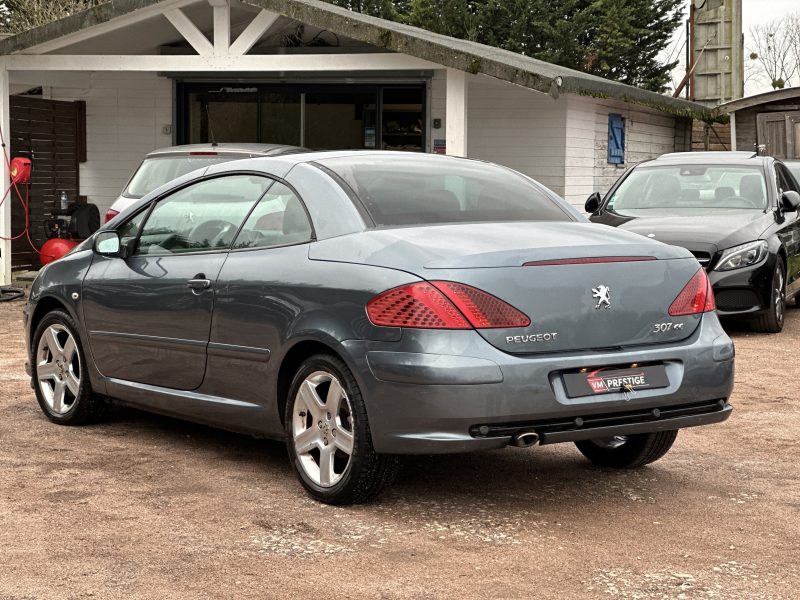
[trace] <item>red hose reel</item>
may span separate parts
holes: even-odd
[[[12,184],[25,184],[29,182],[31,177],[32,166],[31,159],[24,157],[14,157],[9,164],[9,171]]]

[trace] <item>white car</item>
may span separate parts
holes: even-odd
[[[197,144],[168,147],[152,151],[145,158],[128,182],[122,193],[113,203],[105,215],[104,222],[108,221],[148,193],[166,183],[190,172],[214,164],[253,157],[274,156],[304,152],[305,149],[294,146],[274,144],[245,144],[222,143],[218,144]]]

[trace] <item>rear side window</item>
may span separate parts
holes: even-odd
[[[415,225],[467,222],[537,221],[569,221],[573,220],[566,210],[544,191],[522,176],[504,168],[484,163],[448,158],[385,156],[358,156],[321,160],[320,164],[340,176],[355,192],[374,221],[378,226]]]
[[[301,201],[292,190],[282,183],[275,183],[261,199],[247,219],[232,248],[239,249],[276,246],[294,244],[310,241],[312,234],[312,228],[304,207]]]
[[[227,249],[250,210],[272,183],[271,179],[250,175],[231,175],[202,181],[183,188],[158,201],[143,226],[136,254],[171,254],[211,250]]]

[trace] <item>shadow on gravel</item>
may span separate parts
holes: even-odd
[[[559,511],[567,504],[589,509],[621,503],[653,503],[657,497],[682,493],[685,487],[697,488],[703,484],[686,473],[666,466],[669,456],[662,462],[640,470],[624,471],[597,468],[585,460],[571,444],[527,449],[508,449],[460,455],[401,457],[401,470],[395,483],[386,490],[375,505],[382,511],[403,510],[418,503],[446,506],[455,503],[453,510],[489,505],[519,512],[538,509]],[[257,479],[293,486],[299,501],[305,497],[291,470],[283,442],[258,439],[129,408],[113,406],[105,422],[93,427],[94,434],[107,439],[135,437],[137,446],[148,446],[148,452],[159,454],[162,460],[171,462],[170,453],[182,455],[190,454],[198,459],[198,476],[224,463],[227,472],[252,479],[254,473],[260,473]],[[369,506],[357,510],[371,510]]]
[[[113,405],[108,408],[108,413],[102,421],[93,427],[104,437],[155,436],[162,447],[173,449],[202,453],[213,459],[247,463],[248,462],[263,464],[265,460],[276,459],[276,464],[280,461],[286,462],[285,469],[289,472],[285,446],[282,442],[256,438],[175,418],[160,415],[123,406]]]

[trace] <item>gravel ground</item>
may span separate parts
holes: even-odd
[[[402,597],[687,598],[800,598],[800,535],[797,524],[800,513],[800,401],[795,390],[800,342],[800,309],[790,309],[784,334],[772,336],[733,330],[738,355],[734,414],[725,424],[682,431],[673,450],[662,461],[636,472],[613,472],[590,466],[571,444],[461,456],[409,458],[397,483],[372,505],[344,508],[324,507],[306,498],[291,473],[283,446],[126,409],[115,409],[105,423],[85,428],[57,427],[41,415],[25,374],[19,302],[0,304],[0,573],[0,598],[177,598]]]

